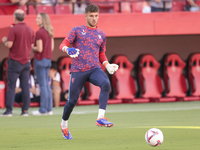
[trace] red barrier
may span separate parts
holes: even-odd
[[[152,13],[148,14],[136,13],[120,13],[122,14],[116,13],[101,13],[99,20],[98,27],[106,33],[107,37],[131,36],[141,36],[164,35],[175,35],[196,34],[200,34],[200,22],[199,15],[200,17],[200,12],[163,12],[159,13]],[[64,38],[67,34],[73,27],[85,24],[85,18],[84,14],[78,15],[69,14],[63,15],[49,15],[51,19],[52,24],[54,28],[55,38]],[[0,16],[1,23],[0,25],[0,29],[5,27],[9,27],[13,22],[13,17],[11,14],[6,16]],[[24,21],[34,29],[34,31],[38,30],[38,25],[37,27],[35,20],[37,15],[27,15]]]

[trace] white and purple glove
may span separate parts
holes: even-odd
[[[107,62],[105,62],[104,65],[109,73],[110,74],[112,75],[113,74],[118,70],[119,66],[116,64],[111,64]]]
[[[68,54],[71,58],[75,58],[78,57],[79,53],[80,50],[72,47],[73,48],[70,48],[66,46],[65,45],[62,49],[62,51]]]

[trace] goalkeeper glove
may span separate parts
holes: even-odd
[[[103,63],[103,64],[106,68],[110,75],[111,74],[112,75],[113,74],[118,70],[119,66],[116,64],[111,64],[106,61],[106,62]]]
[[[66,46],[65,45],[62,49],[62,51],[68,54],[71,58],[75,58],[78,57],[79,53],[80,50],[72,47],[73,48],[70,48]]]

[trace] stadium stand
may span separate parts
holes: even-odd
[[[139,63],[139,69],[138,74],[139,80],[139,84],[141,88],[141,97],[150,99],[150,101],[169,102],[177,101],[176,100],[176,98],[172,97],[162,97],[162,95],[164,91],[164,85],[163,81],[157,72],[160,66],[160,64],[155,58],[152,54],[144,54],[140,56]]]
[[[190,94],[193,96],[200,96],[200,83],[199,85],[200,81],[200,53],[194,53],[189,56],[188,67],[188,76],[190,88],[190,91],[191,89]]]
[[[164,80],[166,88],[166,93],[167,97],[176,97],[176,100],[179,101],[181,100],[186,101],[198,100],[199,98],[200,97],[194,96],[186,96],[187,91],[188,93],[189,87],[188,82],[184,75],[183,74],[183,69],[185,68],[186,64],[180,57],[179,55],[174,53],[171,53],[166,55],[164,64],[164,68],[163,72]]]

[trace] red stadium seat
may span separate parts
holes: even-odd
[[[195,1],[196,5],[200,7],[200,1]]]
[[[37,6],[37,13],[41,13],[54,14],[53,6],[52,6],[41,5]]]
[[[172,97],[176,97],[178,101],[179,100],[182,100],[187,101],[194,100],[198,99],[198,97],[192,96],[186,96],[186,93],[189,87],[188,86],[187,81],[182,72],[186,64],[180,57],[178,54],[169,54],[167,55],[166,55],[164,63],[164,80],[166,87],[167,96]]]
[[[72,12],[69,6],[67,5],[56,5],[55,8],[55,13],[58,14],[72,14]]]
[[[33,5],[29,5],[28,7],[26,6],[19,6],[19,9],[25,10],[23,11],[27,13],[25,14],[33,15],[37,14],[36,13],[35,9]]]
[[[60,59],[58,66],[61,77],[61,86],[62,92],[64,92],[68,90],[69,90],[69,86],[70,78],[71,75],[70,75],[71,59],[70,57],[64,57]]]
[[[200,81],[200,53],[193,53],[195,54],[191,54],[189,57],[188,68],[188,76],[189,82],[191,89],[191,95],[194,96],[200,96],[200,83],[199,85]]]
[[[183,11],[184,9],[185,4],[186,5],[185,1],[172,1],[172,6],[171,10],[172,12],[175,11]]]
[[[140,56],[139,63],[139,70],[138,74],[139,80],[139,84],[141,88],[142,97],[150,99],[151,101],[155,101],[157,100],[160,102],[168,102],[177,100],[175,98],[163,97],[162,98],[162,94],[164,90],[164,86],[160,77],[161,76],[158,76],[157,72],[160,66],[160,63],[155,59],[153,55],[149,54],[144,55]]]
[[[119,69],[118,70],[115,74],[111,76],[111,81],[113,89],[114,94],[116,99],[120,99],[124,101],[123,102],[127,103],[128,102],[133,102],[138,103],[147,102],[150,100],[141,98],[136,99],[135,96],[137,89],[136,84],[134,79],[131,75],[131,72],[134,66],[133,65],[128,59],[126,56],[122,55],[116,55],[113,59],[112,63],[118,64],[119,65]]]

